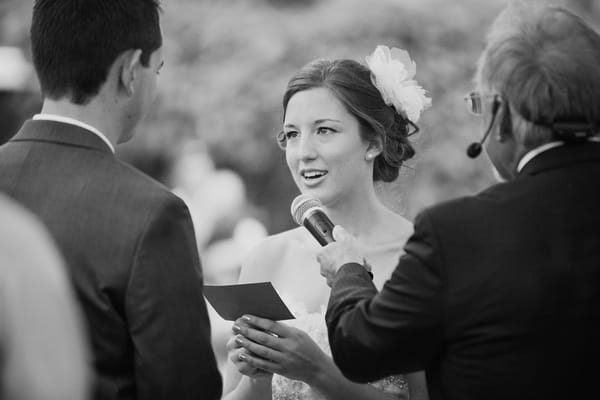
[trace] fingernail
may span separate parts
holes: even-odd
[[[236,337],[235,341],[236,343],[241,345],[243,344],[243,340],[239,337]]]
[[[239,327],[237,324],[234,324],[232,328],[232,331],[237,334],[238,333],[241,331],[240,325]]]
[[[238,356],[239,360],[244,361],[246,360],[246,358],[245,354],[239,354]]]
[[[251,317],[246,315],[245,314],[242,318],[243,320],[247,322],[251,322]]]

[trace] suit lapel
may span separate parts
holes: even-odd
[[[47,142],[77,147],[92,149],[113,154],[111,150],[103,140],[94,133],[78,126],[60,122],[44,120],[29,120],[24,123],[21,129],[9,142],[37,141],[40,142]]]

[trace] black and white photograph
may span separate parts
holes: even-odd
[[[0,400],[572,400],[595,398],[600,347],[600,0],[0,0]]]

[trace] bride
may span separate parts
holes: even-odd
[[[405,51],[379,46],[367,60],[368,68],[352,60],[317,60],[305,66],[289,82],[283,99],[284,111],[284,127],[278,138],[294,181],[302,193],[320,199],[328,216],[358,238],[367,262],[371,265],[375,285],[380,289],[391,274],[402,251],[403,245],[412,232],[412,223],[385,207],[376,194],[375,182],[390,182],[396,179],[403,161],[415,155],[407,136],[421,113],[431,102],[413,79],[415,67]],[[316,255],[320,246],[304,227],[299,227],[266,238],[249,256],[242,267],[239,283],[270,281],[297,318],[283,323],[246,315],[234,322],[232,338],[226,343],[230,361],[226,367],[224,386],[225,399],[273,399],[277,400],[292,399],[427,399],[423,372],[391,377],[369,384],[357,384],[346,379],[335,365],[329,351],[324,313],[330,290],[320,275]]]

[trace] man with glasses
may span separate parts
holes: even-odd
[[[468,155],[476,158],[483,145],[498,175],[505,181],[474,196],[465,197],[426,209],[416,218],[414,235],[408,240],[398,266],[379,294],[365,269],[355,239],[339,226],[334,229],[335,242],[326,246],[319,255],[321,269],[332,289],[326,317],[334,360],[345,375],[358,382],[374,381],[384,376],[426,369],[430,399],[580,399],[596,391],[600,354],[600,144],[597,139],[600,116],[600,36],[576,16],[561,8],[534,9],[512,5],[497,18],[490,32],[486,48],[479,61],[476,79],[478,88],[466,98],[473,112],[481,115],[486,132],[481,141],[469,146]]]

